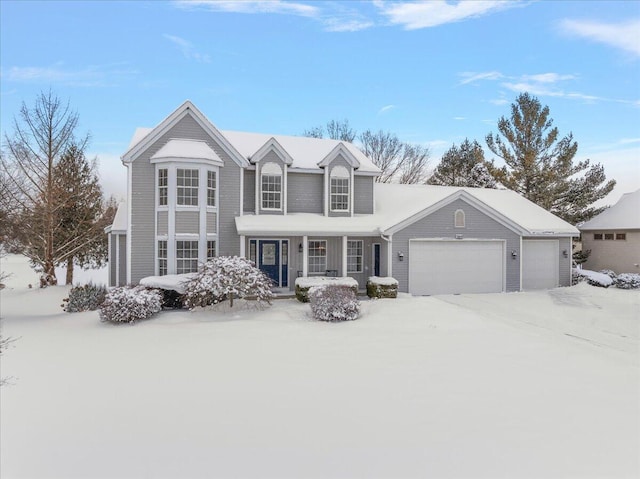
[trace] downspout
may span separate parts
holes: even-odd
[[[380,237],[385,241],[387,242],[387,275],[388,277],[392,277],[392,257],[393,259],[392,250],[392,235],[389,235],[387,238],[384,234],[380,233]]]

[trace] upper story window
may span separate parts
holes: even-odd
[[[463,210],[459,209],[455,211],[454,216],[454,226],[457,228],[464,228],[465,226],[465,214]]]
[[[178,168],[176,174],[176,179],[177,189],[176,191],[177,205],[184,206],[198,206],[198,200],[199,174],[199,169],[184,169]]]
[[[336,166],[331,170],[330,179],[330,205],[331,211],[349,211],[349,189],[350,175],[348,170],[342,166]]]
[[[168,170],[165,168],[158,170],[158,206],[167,206],[168,202]]]
[[[216,207],[216,183],[217,185],[216,176],[216,171],[207,171],[207,206],[212,207]]]
[[[262,209],[273,210],[282,210],[282,169],[278,164],[271,162],[264,165],[261,169],[261,191],[262,201],[261,203]]]

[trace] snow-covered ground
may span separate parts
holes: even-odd
[[[2,377],[12,377],[12,385],[1,387],[1,477],[116,478],[323,478],[432,477],[539,478],[638,477],[640,443],[639,292],[582,285],[541,292],[428,297],[418,298],[402,295],[396,300],[363,301],[361,320],[336,324],[310,321],[308,306],[289,299],[277,301],[266,311],[169,311],[135,325],[100,324],[97,312],[67,314],[59,306],[68,288],[27,289],[27,270],[22,259],[12,255],[2,266],[16,272],[0,295],[3,334],[17,339],[2,356]]]

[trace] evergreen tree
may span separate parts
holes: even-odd
[[[491,172],[500,183],[524,196],[535,203],[573,224],[588,220],[604,209],[590,206],[596,201],[606,196],[615,186],[615,180],[606,181],[603,167],[598,164],[591,165],[589,160],[573,163],[578,147],[571,134],[561,138],[549,115],[549,108],[541,105],[537,98],[522,92],[511,106],[511,115],[509,119],[502,117],[498,123],[499,133],[495,135],[491,133],[486,137],[487,145],[491,151],[506,162],[503,168],[492,168]]]
[[[470,142],[467,138],[458,147],[454,144],[443,156],[432,176],[428,179],[428,184],[450,186],[496,188],[496,182],[485,163],[483,150],[477,141]]]

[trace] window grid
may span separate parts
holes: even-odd
[[[167,260],[168,256],[167,251],[167,240],[160,240],[157,245],[158,267],[158,274],[161,276],[168,274],[167,267],[168,267]]]
[[[198,202],[199,170],[195,169],[177,169],[177,205],[186,206],[197,206]]]
[[[216,172],[212,171],[207,171],[207,206],[214,207],[216,206],[215,200],[216,188]]]
[[[349,207],[349,178],[331,178],[331,211],[348,211]]]
[[[262,209],[281,209],[282,176],[278,175],[262,175]]]
[[[347,240],[347,273],[361,273],[363,270],[363,240]]]
[[[158,169],[158,206],[167,206],[168,202],[168,169]]]
[[[198,241],[186,241],[180,240],[176,242],[176,273],[179,274],[197,272],[198,268]]]
[[[216,257],[216,241],[214,240],[208,240],[207,243],[207,261],[212,259]]]
[[[465,226],[465,214],[463,210],[457,210],[454,215],[454,224],[456,228],[464,228]]]
[[[309,273],[326,273],[326,261],[327,253],[325,240],[310,240],[308,243],[308,263]]]

